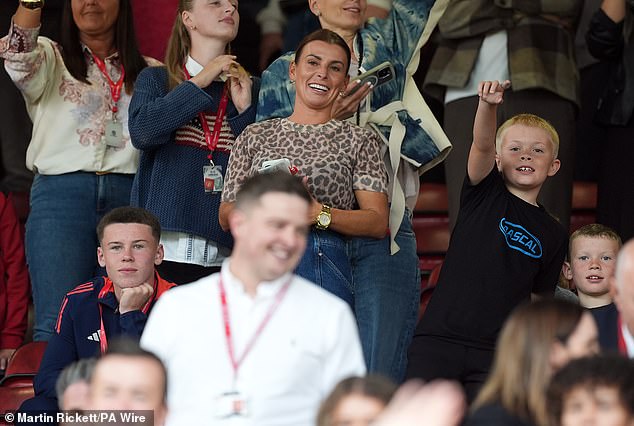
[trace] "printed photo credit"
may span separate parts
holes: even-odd
[[[15,416],[18,423],[42,423],[77,424],[98,425],[120,425],[149,426],[153,425],[153,411],[87,411],[83,412],[69,411],[54,413],[30,413],[18,412]],[[11,421],[13,419],[8,419],[5,414],[5,420]]]

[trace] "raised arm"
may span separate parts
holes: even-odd
[[[593,56],[600,60],[617,61],[622,57],[625,44],[623,33],[624,20],[626,12],[626,0],[604,0],[601,5],[600,9],[595,12],[590,22],[586,35],[586,39],[588,50]]]
[[[230,214],[234,207],[235,202],[228,202],[222,201],[219,207],[219,213],[218,215],[219,219],[219,223],[221,227],[224,231],[229,231],[229,218]]]
[[[133,145],[138,149],[150,149],[170,142],[172,132],[187,123],[201,111],[212,109],[214,104],[213,98],[191,81],[185,81],[169,92],[167,88],[167,74],[164,68],[146,68],[139,74],[129,108],[129,120],[128,125]]]
[[[20,2],[15,14],[13,17],[13,23],[23,28],[35,28],[40,25],[42,8],[33,9],[29,9],[23,6]]]
[[[22,93],[29,107],[39,103],[42,95],[50,84],[56,80],[50,77],[57,72],[58,62],[56,58],[55,43],[50,40],[38,37],[41,21],[42,9],[28,9],[20,4],[12,18],[12,24],[8,35],[0,39],[0,55],[4,60],[4,66],[11,79]]]
[[[617,23],[622,21],[625,17],[626,13],[626,0],[603,0],[600,8],[602,9],[611,20]]]
[[[497,106],[503,102],[503,91],[511,86],[508,80],[502,83],[495,81],[484,81],[480,82],[478,89],[479,100],[474,122],[473,135],[473,140],[468,159],[467,172],[471,184],[475,185],[482,181],[490,172],[495,160],[496,151],[495,140],[497,125]]]

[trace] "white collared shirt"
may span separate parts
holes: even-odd
[[[261,282],[254,298],[247,294],[242,283],[229,271],[229,259],[223,263],[221,273],[206,277],[194,283],[171,290],[162,297],[152,311],[141,341],[143,347],[156,353],[165,363],[169,372],[168,385],[169,425],[205,425],[312,426],[320,402],[341,379],[353,375],[365,375],[365,367],[355,320],[349,307],[341,300],[302,278],[289,274],[271,282]],[[235,381],[227,347],[217,284],[221,274],[225,288],[235,355],[239,357],[270,308],[279,290],[288,279],[292,280],[286,294],[240,367]],[[249,418],[214,418],[214,401],[219,395],[236,390],[247,398]]]
[[[185,66],[191,78],[192,77],[193,77],[199,73],[203,70],[204,66],[200,64],[196,61],[190,56],[188,54],[187,60]]]
[[[116,148],[107,145],[105,139],[105,124],[115,118],[113,110],[114,103],[108,81],[96,65],[87,47],[84,52],[87,63],[87,79],[91,84],[76,80],[69,72],[62,58],[59,44],[45,37],[38,37],[39,28],[22,28],[12,23],[9,34],[0,40],[0,57],[5,58],[5,68],[25,99],[28,113],[34,124],[32,135],[26,154],[26,166],[34,172],[49,175],[56,175],[80,171],[89,172],[106,172],[132,174],[138,170],[139,153],[131,144],[128,128],[128,108],[132,96],[122,89],[121,96],[117,104],[116,120],[122,124],[122,145]],[[103,60],[109,77],[117,82],[121,75],[121,66],[119,55],[114,53]],[[148,65],[160,65],[157,60],[145,58]]]

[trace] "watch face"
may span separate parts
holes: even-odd
[[[318,217],[318,221],[319,225],[326,227],[330,224],[331,218],[331,217],[323,212],[321,212]]]

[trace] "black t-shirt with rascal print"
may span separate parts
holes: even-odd
[[[416,331],[416,335],[436,336],[454,342],[482,349],[493,349],[499,332],[507,316],[518,304],[529,299],[532,293],[553,295],[568,244],[568,235],[564,227],[541,206],[535,206],[522,200],[508,191],[500,174],[494,166],[489,175],[477,185],[472,185],[466,180],[462,190],[460,211],[438,282],[430,302]]]

